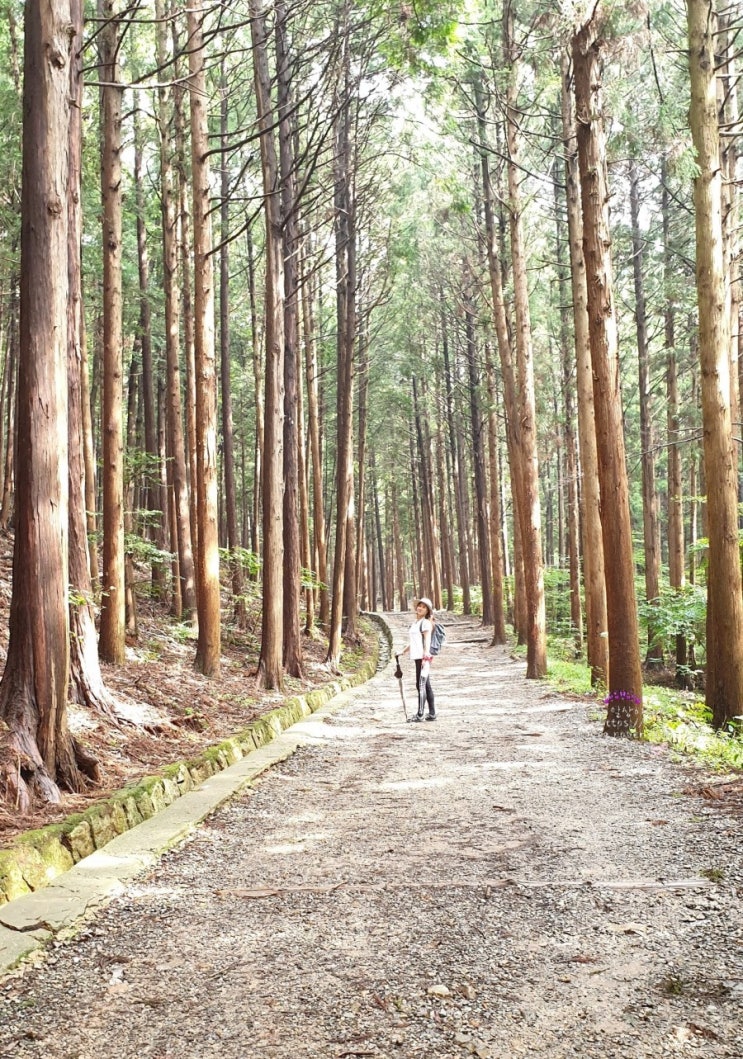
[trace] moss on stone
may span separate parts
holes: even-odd
[[[94,852],[95,847],[90,823],[87,819],[83,818],[73,827],[67,832],[64,839],[65,843],[69,849],[75,863]]]
[[[24,879],[16,857],[16,849],[0,851],[0,903],[4,904],[32,891]]]

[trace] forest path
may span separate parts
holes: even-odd
[[[75,939],[55,946],[37,967],[28,966],[0,989],[0,1055],[51,1059],[141,1057],[276,1059],[371,1057],[580,1057],[743,1056],[742,862],[739,821],[697,794],[704,774],[651,746],[603,738],[585,703],[559,698],[496,647],[474,621],[450,623],[448,642],[432,668],[439,718],[435,724],[405,724],[393,661],[324,723],[316,739],[260,778],[253,789],[213,814],[197,833],[92,920]],[[406,641],[407,615],[388,615],[398,652]],[[409,713],[415,700],[409,661],[404,676]]]

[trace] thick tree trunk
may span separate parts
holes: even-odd
[[[59,785],[75,791],[83,786],[66,720],[69,671],[68,554],[68,412],[67,395],[68,223],[70,55],[73,41],[69,4],[44,5],[32,0],[25,4],[22,204],[18,448],[24,455],[17,468],[16,529],[8,654],[0,689],[0,719],[3,723],[3,787],[5,800],[24,814],[35,801],[59,801]]]
[[[634,565],[618,359],[618,348],[608,216],[608,194],[601,94],[601,68],[595,22],[589,22],[573,38],[577,131],[583,222],[583,245],[586,270],[588,310],[601,499],[602,534],[607,565],[605,569],[609,642],[609,691],[605,733],[613,735],[628,735],[642,731],[642,674],[639,650],[637,610],[634,586]]]
[[[124,662],[125,650],[124,467],[123,424],[123,378],[122,217],[121,113],[123,89],[119,83],[118,53],[120,45],[117,0],[100,0],[100,16],[106,20],[100,34],[101,68],[101,102],[103,133],[101,164],[101,182],[103,202],[103,411],[102,415],[103,451],[103,587],[100,622],[99,653],[104,660],[119,665]]]
[[[267,29],[261,0],[250,0],[255,86],[260,138],[266,230],[265,339],[265,415],[263,489],[263,574],[261,651],[257,675],[259,684],[267,688],[281,688],[283,683],[283,609],[284,591],[283,494],[283,422],[285,411],[284,388],[284,270],[280,202],[275,192],[279,184],[279,169],[274,138],[267,47]]]
[[[713,713],[714,724],[721,726],[740,714],[743,701],[743,603],[738,532],[738,458],[732,434],[728,310],[726,301],[721,207],[722,203],[720,154],[714,52],[716,25],[715,4],[709,0],[687,0],[691,86],[690,124],[700,172],[694,181],[694,201],[696,221],[696,268],[699,314],[699,341],[702,376],[702,409],[704,432],[704,462],[707,491],[708,538],[706,703]]]
[[[194,240],[194,337],[196,393],[196,480],[198,539],[196,573],[198,624],[198,639],[195,666],[205,676],[217,676],[220,667],[221,631],[217,486],[217,409],[214,322],[214,272],[213,268],[209,152],[208,104],[203,27],[205,9],[202,0],[196,0],[188,9],[189,55],[189,82]]]

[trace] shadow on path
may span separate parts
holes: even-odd
[[[23,1057],[227,1057],[241,1059],[363,1056],[504,1059],[519,1056],[582,1057],[743,1056],[740,1007],[743,996],[740,833],[737,821],[684,792],[692,772],[655,747],[603,738],[585,703],[557,697],[498,649],[475,623],[461,619],[448,625],[448,643],[433,669],[439,719],[435,724],[405,724],[393,661],[370,682],[347,697],[343,708],[313,726],[295,755],[255,780],[253,789],[216,812],[186,844],[173,851],[71,939],[6,983],[0,1003],[0,1054]],[[404,645],[409,616],[388,614],[398,652]],[[405,689],[409,712],[415,702],[412,664],[407,663]]]

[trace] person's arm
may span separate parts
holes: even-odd
[[[432,628],[432,624],[429,620],[428,625],[428,629],[422,630],[423,644],[423,661],[430,663],[433,659],[430,648],[431,646]]]

